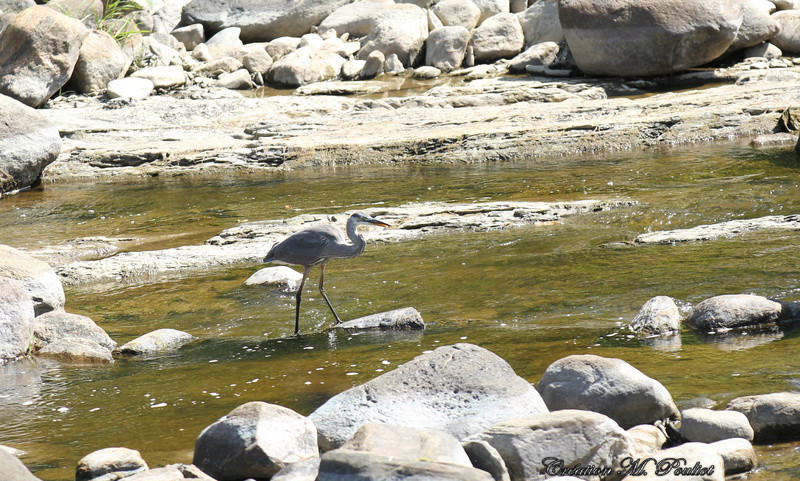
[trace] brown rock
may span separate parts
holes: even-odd
[[[92,30],[84,40],[79,52],[79,56],[71,80],[78,91],[82,93],[98,93],[106,89],[109,82],[121,77],[130,65],[121,48],[110,34],[99,30]]]

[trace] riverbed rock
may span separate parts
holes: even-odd
[[[26,354],[30,345],[30,340],[33,334],[34,310],[33,301],[21,282],[15,279],[0,276],[0,364],[6,361],[15,359]]]
[[[369,422],[381,422],[427,429],[438,429],[448,432],[461,440],[503,420],[526,416],[548,411],[538,393],[529,383],[515,374],[513,370],[503,359],[487,350],[471,344],[457,344],[438,348],[430,353],[423,354],[391,371],[360,385],[336,395],[321,406],[309,416],[318,428],[320,446],[324,452],[339,447],[357,431],[360,426]]]
[[[692,408],[681,411],[681,436],[688,441],[696,442],[709,443],[731,438],[742,438],[752,441],[754,433],[746,416],[741,412],[730,410],[716,411],[703,408]]]
[[[779,30],[778,22],[770,15],[775,10],[775,6],[770,0],[746,0],[742,2],[743,10],[743,20],[741,25],[732,44],[729,48],[731,52],[756,45],[771,39]]]
[[[260,269],[249,277],[244,283],[246,286],[254,286],[258,285],[278,288],[290,292],[296,291],[303,277],[301,273],[287,266],[274,266]]]
[[[656,231],[638,235],[634,240],[634,244],[641,245],[659,244],[664,245],[685,242],[706,241],[739,236],[758,231],[785,230],[793,231],[800,230],[800,216],[793,214],[787,215],[774,215],[748,219],[736,219],[713,224],[701,225],[689,228],[664,231]]]
[[[34,322],[34,334],[33,347],[40,350],[48,345],[67,339],[85,340],[98,345],[110,353],[117,345],[104,330],[89,317],[66,312],[62,310],[56,310],[37,316]]]
[[[317,481],[335,481],[347,479],[355,479],[365,481],[375,481],[404,479],[470,481],[492,481],[491,475],[484,471],[471,467],[467,467],[454,464],[412,460],[343,449],[338,449],[322,454]]]
[[[510,481],[510,476],[505,462],[499,452],[492,445],[485,441],[471,438],[465,441],[462,445],[470,460],[473,466],[489,473],[495,481]]]
[[[173,29],[170,34],[183,44],[187,51],[191,51],[198,45],[204,42],[205,36],[204,29],[202,24],[193,24]]]
[[[89,31],[81,22],[45,6],[36,5],[16,15],[0,34],[0,94],[6,95],[34,108],[43,104],[69,80],[78,57],[81,43]]]
[[[631,474],[624,477],[623,481],[645,480],[652,481],[667,479],[675,479],[699,481],[725,481],[724,461],[716,449],[710,445],[702,443],[686,443],[679,446],[659,451],[650,456],[654,461],[649,462],[644,468],[645,474],[635,475]],[[659,474],[655,467],[660,461],[665,471]]]
[[[184,85],[186,81],[186,77],[184,71],[180,67],[174,66],[156,66],[152,67],[148,67],[138,70],[131,75],[131,77],[148,79],[152,82],[155,88],[164,89],[172,88]]]
[[[544,42],[553,42],[558,43],[564,40],[564,34],[559,20],[558,11],[558,0],[539,0],[523,11],[517,14],[524,36],[524,48],[528,48],[534,45]]]
[[[182,346],[194,340],[196,338],[189,333],[169,328],[162,328],[145,334],[132,340],[121,346],[116,352],[123,355],[155,355],[165,353],[174,352]]]
[[[182,481],[185,479],[183,473],[175,467],[162,467],[160,468],[156,468],[141,472],[125,478],[128,481]]]
[[[626,431],[628,435],[631,439],[633,444],[633,451],[636,457],[644,458],[655,452],[659,451],[668,439],[664,429],[652,424],[643,424],[632,427]]]
[[[0,450],[0,475],[4,481],[41,481],[39,477],[34,476],[22,462],[13,455],[3,450]]]
[[[548,459],[563,461],[563,467],[570,467],[579,463],[603,469],[614,467],[621,458],[634,455],[632,441],[624,430],[606,415],[588,411],[567,409],[503,422],[493,426],[476,436],[476,439],[486,441],[500,453],[507,467],[512,480],[535,479],[543,479],[545,472],[552,476],[560,473],[547,471]]]
[[[106,95],[111,99],[120,98],[143,99],[149,96],[154,89],[154,85],[152,81],[145,78],[127,77],[121,79],[113,80],[108,83],[106,91]]]
[[[36,2],[33,0],[0,0],[0,11],[15,14],[20,12],[32,6],[36,5]]]
[[[75,481],[91,481],[99,478],[105,480],[117,479],[148,470],[148,466],[138,451],[122,447],[111,447],[98,450],[89,454],[80,460],[76,470]]]
[[[714,442],[710,444],[718,453],[722,457],[726,476],[730,476],[750,471],[756,467],[757,463],[757,457],[752,444],[749,440],[741,438],[731,438]]]
[[[520,53],[524,44],[524,37],[521,26],[516,15],[508,13],[495,15],[487,19],[474,31],[470,44],[473,48],[476,63],[491,63],[500,59],[513,57]]]
[[[267,52],[273,60],[273,62],[294,51],[298,48],[301,39],[297,37],[280,37],[269,42],[266,47]]]
[[[262,402],[250,402],[237,407],[225,416],[202,431],[196,442],[193,463],[209,475],[220,481],[230,481],[248,478],[269,478],[290,463],[310,458],[318,457],[317,434],[314,424],[307,418],[287,408]]]
[[[781,50],[773,44],[769,42],[763,42],[763,43],[744,49],[744,59],[755,57],[766,58],[766,59],[779,58],[783,55]]]
[[[412,307],[407,307],[390,311],[378,313],[347,321],[337,324],[334,327],[338,329],[351,330],[368,330],[377,329],[384,330],[388,329],[403,330],[420,330],[425,329],[425,324],[420,313]]]
[[[681,315],[679,310],[674,300],[667,296],[656,296],[646,302],[631,322],[628,328],[633,332],[641,336],[665,335],[680,331]]]
[[[421,461],[440,462],[472,467],[469,458],[458,440],[450,434],[442,431],[425,429],[378,423],[366,423],[360,427],[352,437],[342,445],[341,449],[360,452],[365,452],[382,456]]]
[[[388,5],[373,17],[373,25],[368,36],[363,41],[363,46],[358,55],[359,59],[365,60],[375,50],[381,51],[387,58],[395,54],[406,68],[414,65],[425,44],[428,34],[428,20],[425,11],[415,5],[407,4],[396,4]]]
[[[647,376],[623,360],[592,355],[571,355],[554,362],[546,370],[537,387],[545,403],[550,410],[572,409],[583,409],[605,414],[615,421],[624,429],[640,424],[649,424],[659,420],[679,418],[679,412],[673,401],[671,396],[661,383]]]
[[[471,0],[441,0],[434,5],[431,10],[440,20],[444,27],[462,27],[470,31],[476,27],[481,16],[481,9]]]
[[[268,80],[273,83],[292,87],[296,87],[315,82],[319,82],[336,78],[340,73],[345,60],[338,54],[322,50],[315,50],[310,47],[302,47],[274,62],[268,74]]]
[[[375,50],[367,56],[364,66],[361,71],[360,78],[365,79],[371,79],[384,72],[385,56],[381,51]]]
[[[210,34],[229,27],[241,27],[241,39],[246,43],[272,40],[284,36],[301,36],[310,30],[338,8],[348,3],[348,0],[193,0],[183,8],[181,24],[186,25],[201,23]]]
[[[577,65],[585,73],[592,75],[632,76],[665,75],[704,64],[722,55],[734,41],[742,20],[741,3],[722,0],[668,0],[650,1],[606,0],[599,2],[592,0],[560,0],[558,4],[560,22],[570,49]]]
[[[77,19],[90,29],[96,28],[99,20],[102,19],[104,11],[104,3],[100,0],[51,0],[44,4],[44,5],[71,18]]]
[[[240,69],[233,72],[227,73],[220,75],[215,86],[221,88],[225,88],[235,90],[246,90],[251,89],[255,86],[251,78],[250,73],[247,69]]]
[[[63,308],[65,303],[64,291],[60,280],[53,269],[47,264],[34,258],[28,254],[12,247],[0,244],[0,277],[8,277],[19,281],[33,300],[35,311],[37,316],[50,311]]]
[[[239,60],[233,57],[225,57],[202,63],[193,69],[192,73],[203,76],[212,77],[218,77],[225,73],[231,73],[243,68],[243,63]]]
[[[244,68],[252,74],[259,73],[263,75],[267,74],[273,63],[273,59],[270,57],[265,48],[255,48],[253,49],[245,50],[246,52],[243,56],[241,61]]]
[[[48,121],[44,115],[28,106],[0,93],[0,153],[0,194],[30,187],[39,181],[45,167],[55,161],[61,150],[62,144],[58,129]]]
[[[308,459],[289,464],[269,479],[272,481],[316,481],[319,474],[320,458],[310,458]]]
[[[36,351],[36,356],[50,358],[69,363],[84,364],[106,364],[114,362],[112,352],[107,348],[90,339],[76,338],[57,338]]]
[[[470,39],[470,32],[465,28],[461,26],[444,26],[430,32],[426,42],[426,64],[446,72],[459,68],[463,62]]]
[[[738,328],[773,325],[780,320],[783,310],[782,303],[761,296],[746,294],[738,295],[720,295],[705,300],[696,305],[687,318],[687,322],[699,331],[706,332]]]
[[[472,0],[481,11],[481,15],[478,22],[478,26],[481,24],[487,19],[498,14],[506,14],[510,12],[510,5],[508,0]]]
[[[373,23],[373,18],[378,13],[386,9],[386,5],[392,5],[396,2],[392,0],[362,0],[357,2],[349,3],[338,8],[329,15],[318,25],[318,32],[325,32],[329,30],[333,30],[340,36],[347,33],[351,38],[358,38],[367,36],[371,31]]]
[[[741,412],[746,416],[754,432],[754,441],[759,442],[765,442],[775,440],[800,440],[800,393],[794,392],[779,392],[768,394],[741,397],[730,400],[727,409]]]
[[[796,54],[800,53],[800,10],[782,10],[773,14],[771,17],[778,25],[778,30],[776,34],[768,40],[782,50],[784,54]]]
[[[525,72],[529,66],[533,65],[538,66],[551,64],[555,61],[560,49],[559,45],[554,42],[543,42],[532,46],[522,52],[510,60],[508,65],[510,70],[514,72]]]
[[[229,27],[219,31],[210,38],[204,42],[208,48],[211,56],[216,59],[226,57],[238,57],[241,48],[244,44],[240,38],[241,29],[237,27]]]
[[[119,45],[110,34],[99,30],[92,30],[84,39],[79,51],[79,55],[70,81],[79,92],[94,94],[104,91],[110,81],[120,78],[127,70],[129,62]]]

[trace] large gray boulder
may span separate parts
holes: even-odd
[[[92,30],[84,39],[79,51],[79,55],[71,79],[71,83],[79,92],[95,94],[105,90],[110,81],[120,78],[126,71],[130,63],[117,42],[109,33],[99,30]]]
[[[410,67],[414,65],[423,48],[428,35],[428,19],[425,10],[410,4],[398,4],[394,5],[388,5],[373,17],[373,25],[369,34],[363,41],[363,46],[358,55],[359,59],[366,60],[370,53],[376,50],[381,51],[387,58],[393,54],[397,55],[404,67]]]
[[[103,18],[104,8],[104,2],[100,0],[48,0],[44,5],[68,16],[80,20],[88,29],[96,28],[99,20]]]
[[[546,370],[537,387],[545,403],[550,410],[573,409],[581,409],[601,413],[610,417],[625,429],[641,424],[650,424],[658,420],[679,418],[679,412],[669,393],[661,383],[647,376],[637,369],[621,359],[600,357],[593,355],[572,355],[554,362]]]
[[[634,455],[632,440],[620,426],[607,416],[595,412],[567,409],[499,423],[476,436],[475,439],[486,441],[499,452],[505,463],[512,480],[523,480],[544,479],[546,474],[551,476],[559,474],[556,466],[551,466],[552,462],[563,463],[562,467],[572,467],[579,463],[584,466],[591,465],[601,469],[609,469],[615,467],[620,459]]]
[[[27,354],[33,332],[34,310],[32,299],[19,281],[5,277],[0,277],[0,365],[5,361],[14,359]]]
[[[111,447],[98,450],[87,455],[79,461],[76,470],[75,481],[90,481],[97,478],[106,479],[117,479],[148,470],[148,466],[138,451],[132,449],[121,447]]]
[[[754,431],[754,441],[759,442],[784,439],[789,440],[800,440],[800,392],[779,392],[768,394],[741,397],[730,400],[727,409],[741,412],[746,416]]]
[[[674,300],[667,296],[656,296],[646,302],[631,322],[628,328],[633,332],[642,336],[648,336],[668,334],[680,331],[681,316],[678,308]]]
[[[465,28],[461,26],[443,26],[430,32],[426,44],[426,64],[437,68],[445,72],[451,71],[460,67],[464,59],[470,38],[470,32]]]
[[[779,48],[785,54],[800,54],[800,10],[782,10],[773,14],[772,18],[778,25],[778,31],[769,41]]]
[[[510,70],[514,72],[526,72],[528,66],[533,66],[550,65],[555,61],[558,55],[560,48],[558,44],[554,42],[543,42],[535,45],[528,48],[510,60],[508,65]]]
[[[503,359],[487,350],[471,344],[458,344],[439,348],[430,353],[423,354],[392,371],[334,396],[309,416],[318,429],[320,447],[325,451],[339,447],[367,422],[379,422],[419,428],[444,430],[459,439],[463,439],[501,421],[546,412],[547,408],[532,385],[515,374],[512,368]]]
[[[109,335],[89,317],[57,310],[48,312],[36,317],[34,324],[34,331],[33,348],[42,349],[48,345],[59,342],[64,339],[71,339],[82,340],[96,344],[108,351],[109,357],[112,350],[116,347],[117,343],[111,339]]]
[[[219,481],[231,481],[249,478],[268,478],[275,474],[288,464],[311,458],[318,457],[317,434],[315,427],[308,419],[287,408],[262,402],[250,402],[237,407],[225,416],[202,431],[196,442],[193,464]]]
[[[771,17],[771,13],[775,10],[775,6],[770,0],[743,0],[743,19],[742,24],[738,31],[734,41],[728,51],[734,51],[756,45],[771,39],[779,30],[778,23]]]
[[[716,411],[703,408],[690,408],[681,412],[681,436],[688,441],[710,443],[731,438],[742,438],[752,441],[754,433],[746,416],[741,412],[730,410]]]
[[[463,27],[469,31],[473,30],[477,25],[481,17],[481,9],[471,0],[441,0],[434,5],[431,10],[441,22],[443,26],[458,26]]]
[[[0,94],[0,153],[0,194],[28,187],[38,182],[45,167],[56,160],[61,150],[61,140],[57,128],[50,123],[45,116],[25,104],[4,95]]]
[[[59,278],[53,269],[47,264],[34,258],[28,254],[12,247],[0,244],[0,277],[7,277],[15,279],[22,283],[26,291],[33,299],[35,311],[37,316],[53,310],[62,309],[65,303],[63,287]]]
[[[308,32],[338,8],[349,3],[349,0],[193,0],[183,8],[181,24],[186,25],[197,23],[203,24],[208,36],[228,27],[238,27],[242,29],[241,38],[245,43],[267,41],[284,36],[299,37]]]
[[[43,104],[69,80],[78,57],[81,43],[89,31],[80,21],[69,17],[51,8],[37,5],[29,8],[16,15],[0,34],[0,94],[6,95],[34,108]]]
[[[345,62],[344,58],[337,54],[323,49],[317,50],[311,47],[301,47],[274,62],[268,73],[268,81],[280,85],[295,87],[336,78],[340,73]]]
[[[392,5],[396,2],[392,0],[361,0],[361,1],[350,3],[338,8],[323,20],[318,27],[318,31],[323,33],[329,30],[335,30],[336,34],[340,36],[346,33],[352,38],[358,38],[367,36],[371,31],[373,24],[373,17],[387,8],[387,5]]]
[[[761,296],[744,294],[742,295],[720,295],[705,300],[696,305],[687,318],[687,322],[696,329],[703,332],[775,324],[781,319],[783,308],[781,303]]]
[[[564,34],[559,20],[558,11],[558,0],[539,0],[522,12],[518,13],[517,16],[523,31],[525,42],[525,48],[544,42],[561,42],[564,38]]]
[[[509,13],[495,15],[487,19],[474,31],[471,42],[473,48],[475,61],[479,63],[491,63],[500,59],[514,57],[522,50],[524,43],[524,36],[517,16]]]
[[[757,457],[753,446],[749,440],[742,438],[730,438],[710,443],[710,446],[714,448],[722,458],[725,469],[725,475],[730,476],[752,470],[757,464]]]
[[[41,481],[39,477],[34,476],[23,463],[12,454],[9,453],[4,450],[0,450],[0,478],[4,481]]]
[[[558,4],[560,22],[576,64],[585,73],[595,75],[630,76],[665,75],[707,63],[723,54],[733,42],[742,22],[742,3],[719,0],[560,0]]]
[[[490,474],[479,469],[454,464],[406,459],[364,452],[339,449],[322,454],[317,481],[341,481],[348,480],[371,481],[398,481],[403,479],[447,481],[494,481]]]

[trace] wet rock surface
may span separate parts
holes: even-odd
[[[352,320],[343,322],[334,326],[338,329],[355,330],[388,329],[409,330],[418,330],[425,329],[425,324],[420,313],[412,307],[407,307],[391,311],[378,313]]]

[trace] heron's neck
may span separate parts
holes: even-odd
[[[350,257],[354,257],[359,255],[365,250],[365,239],[357,232],[358,222],[353,218],[349,218],[346,227],[346,233],[353,245],[348,247]]]

